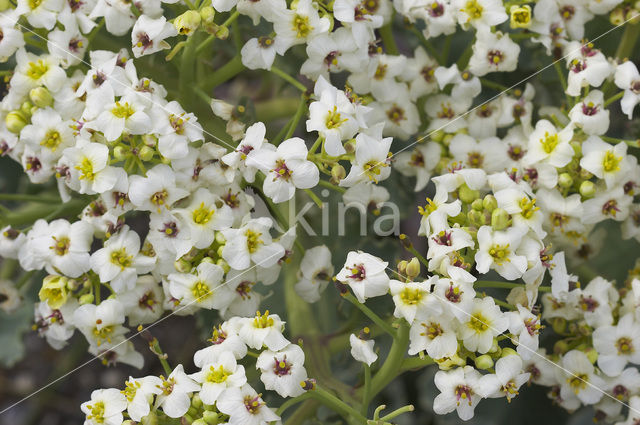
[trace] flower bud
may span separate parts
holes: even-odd
[[[215,32],[216,39],[217,38],[221,40],[225,40],[227,39],[229,35],[229,31],[228,27],[224,26],[219,26]]]
[[[477,211],[482,211],[483,209],[483,200],[479,199],[477,199],[473,201],[471,205],[472,209],[476,210]]]
[[[402,260],[398,262],[397,267],[398,273],[402,275],[406,275],[406,268],[408,264],[409,263],[405,260]]]
[[[449,146],[450,142],[453,138],[454,135],[452,134],[445,134],[442,139],[442,142],[445,146]]]
[[[558,354],[558,355],[566,353],[569,350],[569,346],[567,342],[563,340],[558,340],[554,345],[554,354]]]
[[[29,97],[32,103],[36,106],[40,108],[45,108],[53,105],[53,98],[49,91],[44,87],[38,87],[31,89],[29,93]]]
[[[560,335],[564,333],[566,328],[567,323],[565,319],[563,318],[558,317],[556,318],[550,318],[549,320],[555,333]]]
[[[340,181],[346,177],[346,171],[342,165],[338,164],[337,164],[332,167],[331,172],[331,182],[335,184],[339,183]]]
[[[13,133],[17,134],[27,125],[28,121],[22,113],[18,111],[9,112],[5,118],[5,123],[8,130]]]
[[[0,12],[3,12],[8,9],[12,7],[12,5],[10,1],[8,0],[0,0]]]
[[[529,28],[531,25],[531,7],[528,5],[519,6],[515,5],[509,9],[510,15],[510,25],[512,29],[519,28]]]
[[[502,349],[501,353],[501,357],[505,357],[511,355],[517,355],[517,351],[509,347],[506,347]]]
[[[441,142],[445,134],[443,130],[435,130],[437,131],[433,131],[430,136],[430,139],[436,142]]]
[[[592,364],[595,364],[598,358],[598,352],[592,347],[588,347],[585,351],[585,353],[587,357]]]
[[[463,184],[458,190],[459,199],[463,202],[466,203],[471,204],[474,200],[478,199],[480,195],[478,191],[470,189],[466,184]]]
[[[355,151],[355,143],[356,145],[355,139],[349,139],[344,145],[344,147],[347,153],[354,153]]]
[[[140,424],[143,425],[156,425],[158,424],[158,420],[157,415],[155,411],[151,410],[148,415],[142,418]]]
[[[485,370],[491,368],[494,364],[493,360],[490,355],[486,354],[476,357],[475,362],[476,367],[481,370]]]
[[[192,267],[191,263],[183,259],[179,259],[174,262],[174,266],[177,271],[181,273],[187,273],[191,271]]]
[[[568,188],[572,186],[573,184],[573,179],[569,173],[563,173],[558,176],[558,185],[563,188]]]
[[[494,230],[502,230],[509,226],[510,220],[510,216],[505,210],[500,208],[497,208],[492,211],[491,216],[491,225]]]
[[[128,155],[128,149],[123,146],[116,146],[113,151],[113,155],[115,160],[117,161],[121,161],[125,160]]]
[[[492,195],[488,194],[490,195],[486,195],[482,201],[482,204],[483,208],[489,212],[491,212],[495,209],[497,208],[498,204],[496,198]]]
[[[612,25],[618,26],[623,24],[625,20],[625,14],[623,9],[619,7],[615,9],[610,13],[609,19]]]
[[[440,370],[448,370],[454,367],[460,367],[466,365],[466,360],[462,358],[456,353],[453,357],[446,357],[442,359],[438,360],[434,359],[438,365]]]
[[[205,410],[203,414],[202,418],[206,424],[210,425],[214,425],[218,423],[219,418],[218,413],[213,411]]]
[[[225,260],[221,259],[220,259],[215,263],[223,269],[226,274],[230,269],[230,267],[229,265]]]
[[[200,418],[201,419],[197,419],[190,424],[192,425],[208,425],[208,424],[204,419]]]
[[[201,19],[201,14],[194,10],[189,10],[177,17],[176,17],[173,23],[175,27],[179,34],[190,36],[200,25]]]
[[[590,198],[594,196],[596,191],[594,183],[590,181],[585,181],[581,183],[580,188],[579,190],[581,195],[585,198]]]
[[[302,388],[306,391],[316,390],[316,380],[311,378],[310,378],[306,380],[301,382],[300,384]]]
[[[226,240],[222,232],[216,232],[215,237],[215,242],[219,244],[224,245],[226,242]]]
[[[476,227],[480,227],[485,224],[484,215],[482,212],[472,209],[467,214],[470,224]]]
[[[408,263],[406,269],[406,274],[409,279],[413,279],[419,275],[420,273],[420,263],[418,259],[419,258],[413,257]]]
[[[640,20],[640,14],[639,14],[637,9],[630,9],[626,12],[625,17],[625,21],[628,21],[628,24],[632,25],[636,25]]]
[[[43,280],[43,284],[38,294],[41,301],[46,301],[50,308],[55,309],[59,309],[67,300],[69,294],[67,288],[67,278],[63,276],[49,275]]]
[[[82,295],[79,299],[79,303],[80,305],[89,304],[93,303],[94,299],[94,295],[92,294],[84,294],[86,295]]]
[[[155,150],[145,145],[140,149],[138,153],[138,157],[143,161],[150,161],[153,157]]]
[[[205,6],[207,7],[203,7],[200,11],[201,22],[206,25],[213,23],[214,18],[215,16],[215,12],[214,8],[210,6]]]

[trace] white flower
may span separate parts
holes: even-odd
[[[473,54],[469,62],[469,69],[475,76],[483,76],[492,72],[499,72],[514,71],[517,66],[518,57],[520,52],[520,46],[511,40],[508,35],[499,32],[493,33],[486,29],[477,31],[477,40],[473,46]]]
[[[426,351],[428,356],[436,360],[454,357],[458,350],[458,345],[455,328],[455,323],[449,315],[445,314],[430,313],[418,317],[411,325],[410,334],[410,343],[408,353],[414,355],[422,351]]]
[[[122,304],[118,301],[114,299],[106,299],[97,306],[93,304],[85,304],[77,308],[73,316],[73,323],[85,336],[91,344],[101,348],[108,347],[113,347],[119,338],[127,332],[126,328],[122,326],[125,319],[124,310]]]
[[[616,221],[624,221],[628,216],[633,198],[625,194],[623,188],[618,186],[610,190],[604,191],[600,193],[593,198],[582,203],[583,210],[582,221],[585,224],[594,224],[608,219],[612,219]]]
[[[59,113],[50,108],[36,110],[31,119],[31,124],[24,127],[20,133],[20,140],[30,145],[34,149],[42,149],[44,153],[55,159],[60,157],[65,148],[75,145],[75,139],[69,121],[63,121]]]
[[[146,275],[138,277],[134,288],[118,296],[118,300],[124,305],[130,325],[136,325],[150,323],[158,319],[163,312],[163,296],[162,289],[157,280],[152,275]]]
[[[201,371],[189,376],[201,384],[202,388],[199,393],[200,397],[205,404],[213,405],[216,401],[220,399],[229,388],[239,388],[246,384],[245,368],[241,365],[238,365],[232,352],[222,352],[214,362],[204,364]]]
[[[521,305],[518,305],[518,311],[506,313],[509,317],[510,321],[509,328],[509,332],[517,337],[517,352],[523,359],[527,360],[534,356],[539,347],[539,332],[543,327],[540,323],[540,315],[536,316],[529,310]]]
[[[603,141],[598,136],[591,136],[583,143],[582,148],[583,157],[580,161],[580,166],[593,174],[597,177],[604,180],[608,189],[613,189],[620,179],[625,177],[629,167],[626,159],[627,151],[627,144],[623,142],[613,146]]]
[[[320,76],[317,81],[314,89],[314,93],[317,99],[309,105],[309,119],[306,123],[307,132],[317,131],[319,135],[325,139],[324,148],[328,155],[333,156],[337,156],[347,153],[342,145],[342,140],[347,140],[353,137],[359,129],[359,125],[355,117],[355,110],[354,106],[343,91],[339,90],[330,84],[324,77]]]
[[[509,402],[517,395],[520,387],[529,380],[530,373],[522,373],[523,369],[522,359],[517,355],[512,354],[501,358],[495,363],[495,374],[484,375],[480,380],[479,385],[484,397],[496,398],[505,396]]]
[[[273,390],[283,397],[295,397],[305,392],[300,383],[308,379],[304,366],[305,356],[303,351],[298,345],[291,344],[276,352],[267,349],[261,353],[256,362],[256,368],[261,370],[261,374],[260,378],[267,390]]]
[[[13,16],[5,11],[1,17],[0,15],[0,31],[2,31],[3,37],[0,41],[0,62],[6,62],[18,49],[22,48],[25,44],[24,38],[22,33],[19,29],[15,28],[16,20]]]
[[[248,155],[253,151],[261,148],[265,140],[266,128],[262,122],[257,122],[248,128],[243,138],[234,151],[227,154],[222,157],[221,161],[231,167],[239,167],[243,174],[243,178],[251,184],[254,180],[257,167],[247,164]]]
[[[74,333],[75,329],[73,322],[73,316],[75,311],[78,307],[77,301],[73,298],[69,298],[67,302],[57,309],[52,309],[46,301],[41,302],[36,304],[35,311],[35,321],[34,328],[37,329],[39,335],[45,337],[48,344],[55,349],[59,350],[63,348]]]
[[[284,248],[279,243],[273,242],[269,232],[272,225],[272,219],[265,217],[255,219],[251,219],[238,229],[227,229],[222,231],[226,241],[222,251],[222,256],[232,269],[243,270],[249,268],[252,262],[262,267],[269,267],[274,265],[284,256],[285,252]]]
[[[131,419],[138,422],[150,413],[150,405],[153,401],[153,397],[161,392],[161,388],[162,380],[155,376],[146,376],[144,377],[135,379],[131,377],[125,383],[125,388],[122,392],[126,398],[127,402],[127,411]]]
[[[180,418],[187,412],[191,404],[190,394],[200,390],[201,386],[188,376],[185,373],[181,364],[179,364],[166,379],[161,375],[162,382],[160,388],[162,392],[156,396],[155,407],[161,407],[164,413],[171,418]]]
[[[579,103],[574,106],[569,113],[570,118],[572,123],[583,130],[586,134],[593,135],[601,135],[607,132],[609,125],[609,111],[604,106],[603,92],[597,90],[593,90]]]
[[[218,326],[213,328],[212,337],[208,340],[211,345],[197,351],[194,355],[194,364],[198,367],[202,367],[206,364],[215,363],[222,354],[228,352],[232,353],[236,359],[241,359],[247,354],[247,347],[237,333],[237,330],[234,325],[238,323],[239,317],[236,318],[225,322]]]
[[[465,348],[472,351],[476,351],[482,354],[487,353],[492,346],[494,337],[498,336],[508,328],[509,322],[508,317],[504,315],[491,297],[487,297],[481,299],[477,298],[473,300],[473,305],[465,321],[459,329],[459,335],[463,342]]]
[[[359,72],[350,74],[347,82],[359,94],[371,93],[376,100],[383,102],[392,102],[397,99],[397,92],[406,84],[400,83],[396,80],[405,70],[406,57],[401,55],[390,55],[382,54],[376,56],[377,61],[377,65],[373,74],[366,69]]]
[[[265,176],[263,187],[264,193],[278,203],[289,200],[294,196],[296,188],[303,189],[310,189],[319,183],[319,171],[315,164],[307,160],[308,151],[304,141],[297,137],[286,140],[279,144],[275,151],[263,148],[248,154],[247,165],[261,169]]]
[[[448,371],[438,371],[435,375],[434,381],[436,386],[441,392],[434,400],[433,405],[434,413],[442,415],[456,410],[459,417],[463,420],[468,420],[473,417],[475,407],[481,399],[479,382],[481,376],[479,372],[470,366],[466,366]]]
[[[99,276],[101,282],[109,282],[114,290],[118,292],[130,289],[134,286],[138,274],[145,274],[152,270],[155,264],[154,259],[140,253],[140,239],[137,233],[125,227],[105,242],[104,247],[98,250],[91,255],[91,267]]]
[[[433,292],[443,304],[445,311],[449,311],[460,321],[466,321],[472,308],[476,292],[473,288],[474,277],[470,274],[459,267],[449,266],[447,269],[450,278],[440,278],[436,284]]]
[[[345,187],[349,187],[361,182],[372,181],[376,183],[386,179],[390,174],[390,169],[388,159],[390,146],[392,141],[392,137],[382,138],[375,138],[363,133],[356,135],[355,159],[346,178],[340,181],[339,185]]]
[[[186,157],[189,152],[189,143],[196,141],[203,140],[203,130],[196,117],[193,113],[186,113],[177,101],[172,101],[163,106],[152,109],[152,113],[154,120],[154,132],[159,133],[158,144],[158,149],[163,156],[170,159],[178,159]],[[203,154],[208,151],[205,148]]]
[[[405,151],[401,152],[395,156],[395,164],[396,170],[406,176],[416,176],[416,181],[414,191],[419,191],[425,188],[429,182],[432,175],[440,159],[442,152],[442,146],[434,142],[426,142],[418,145],[411,151]]]
[[[327,17],[320,17],[316,9],[311,0],[301,0],[295,4],[295,9],[284,9],[274,17],[274,30],[276,33],[276,50],[281,56],[291,47],[298,44],[302,44],[320,34],[328,31],[330,26],[330,22]]]
[[[522,276],[527,269],[527,262],[526,257],[520,255],[516,255],[516,251],[519,246],[523,236],[523,232],[520,228],[512,227],[502,231],[495,231],[489,226],[482,226],[478,231],[477,235],[478,243],[478,250],[475,256],[476,266],[477,270],[483,274],[488,272],[490,268],[494,270],[507,280],[514,280]]]
[[[508,17],[501,2],[497,0],[473,0],[469,1],[463,0],[456,0],[452,2],[457,12],[456,13],[459,24],[464,27],[470,24],[479,29],[487,29],[506,21]]]
[[[125,396],[117,389],[112,388],[106,389],[94,390],[91,395],[91,400],[82,404],[81,409],[86,416],[85,425],[120,425],[123,421],[123,416],[122,412],[127,408],[127,402]]]
[[[365,363],[370,366],[374,362],[376,361],[378,357],[374,350],[374,340],[368,339],[364,339],[359,337],[354,334],[351,334],[349,339],[351,348],[351,354],[355,360]]]
[[[264,346],[273,351],[277,351],[283,348],[289,343],[282,334],[284,327],[284,322],[280,320],[279,316],[275,314],[270,315],[268,309],[263,315],[257,312],[255,318],[241,318],[238,324],[238,334],[245,344],[252,348],[260,350]]]
[[[96,119],[86,124],[88,127],[103,133],[107,141],[111,142],[117,140],[124,133],[136,135],[145,134],[151,129],[151,121],[145,110],[144,104],[140,103],[137,96],[130,95],[126,95],[114,102],[104,101],[105,105],[102,112],[98,115]]]
[[[323,292],[333,276],[334,268],[331,262],[331,253],[328,247],[321,245],[306,250],[300,264],[299,279],[294,288],[297,294],[307,302],[312,303],[318,301],[322,292]]]
[[[501,140],[496,137],[489,137],[478,141],[472,137],[465,134],[457,134],[451,139],[449,148],[454,160],[460,163],[464,163],[468,168],[479,168],[484,169],[487,173],[503,171],[506,167],[508,162],[507,153]]]
[[[267,424],[280,419],[266,404],[261,397],[248,383],[239,388],[232,388],[225,392],[224,396],[216,403],[216,407],[223,413],[230,416],[228,425],[260,425]]]
[[[24,246],[20,255],[30,255],[44,259],[48,273],[56,274],[60,273],[68,277],[77,278],[90,269],[89,256],[90,247],[93,237],[93,229],[87,222],[77,221],[71,224],[62,218],[48,223],[46,234],[35,238]]]
[[[250,69],[263,69],[270,70],[275,59],[276,53],[276,46],[274,38],[267,36],[263,36],[261,37],[249,39],[244,45],[241,50],[241,56],[243,65]]]
[[[437,298],[430,295],[432,285],[437,281],[437,277],[433,276],[424,282],[403,282],[393,279],[389,281],[389,291],[392,296],[395,305],[394,316],[399,318],[402,317],[409,323],[413,323],[415,318],[423,312],[437,313],[441,311],[441,305]]]
[[[79,139],[74,146],[64,150],[62,163],[63,162],[67,165],[70,179],[66,180],[67,185],[80,193],[93,194],[106,192],[114,188],[120,176],[117,168],[108,165],[109,159],[109,148],[105,145],[98,143],[93,143]]]
[[[562,369],[557,368],[556,373],[561,386],[560,392],[560,396],[565,399],[576,397],[583,403],[587,405],[596,403],[602,398],[604,391],[600,389],[603,388],[605,383],[603,379],[595,374],[595,368],[586,355],[582,351],[576,350],[571,350],[562,357],[561,363]]]
[[[152,54],[161,50],[170,48],[171,47],[164,39],[169,37],[176,36],[178,33],[174,25],[168,22],[164,16],[154,19],[144,14],[139,17],[134,25],[131,33],[132,47],[133,54],[137,58],[144,55]]]
[[[569,143],[572,139],[573,135],[573,128],[568,126],[558,132],[553,124],[546,120],[541,120],[536,123],[534,131],[529,135],[529,141],[528,150],[522,160],[524,164],[531,165],[541,162],[549,163],[555,167],[561,168],[568,164],[574,155],[574,151],[572,147]]]
[[[612,376],[616,376],[620,374],[628,362],[636,364],[640,362],[640,329],[634,319],[634,315],[630,313],[622,317],[615,326],[602,326],[596,329],[593,334],[593,346],[598,352],[598,367],[607,375]]]
[[[579,96],[582,88],[588,86],[595,87],[599,87],[610,74],[612,70],[609,62],[603,53],[593,48],[593,45],[582,46],[581,42],[575,41],[568,44],[564,50],[568,52],[567,57],[567,63],[569,67],[569,74],[567,80],[567,86],[566,93],[571,96]]]
[[[187,307],[188,306],[219,310],[223,313],[232,301],[232,291],[225,285],[221,284],[224,274],[224,270],[218,265],[206,262],[201,262],[196,269],[196,274],[187,274],[173,273],[168,276],[169,286],[169,290],[172,296],[180,301],[180,305]]]
[[[631,61],[626,61],[616,67],[615,76],[615,82],[616,86],[624,91],[624,95],[621,101],[621,108],[623,113],[627,114],[628,118],[632,119],[634,109],[637,104],[640,103],[640,74],[635,64]]]
[[[178,200],[183,198],[188,195],[187,191],[177,186],[176,183],[175,173],[168,165],[160,164],[147,171],[146,177],[139,176],[135,175],[130,177],[130,184],[129,197],[131,201],[139,210],[156,211],[159,213],[165,208],[169,208]]]
[[[230,228],[233,223],[234,219],[231,209],[219,196],[214,195],[208,190],[204,188],[198,188],[192,196],[191,202],[187,207],[173,210],[174,213],[182,217],[189,227],[191,236],[191,242],[195,248],[202,249],[206,248],[211,245],[215,237],[215,231]]]
[[[380,259],[362,251],[351,251],[348,255],[344,266],[341,271],[337,274],[336,279],[350,287],[359,302],[364,303],[367,298],[379,296],[386,294],[389,288],[389,278],[386,273],[386,269],[389,264]]]
[[[640,419],[640,396],[635,395],[631,397],[629,402],[630,406],[627,419],[625,421],[617,422],[616,425],[633,425],[637,423]]]

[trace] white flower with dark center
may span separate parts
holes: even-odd
[[[462,340],[465,348],[469,350],[483,354],[488,352],[492,346],[494,337],[498,336],[508,328],[509,320],[496,304],[490,296],[482,299],[477,298],[473,300],[473,305],[464,322],[459,328],[459,336]]]
[[[449,146],[450,152],[454,160],[463,165],[469,168],[479,168],[484,170],[488,173],[503,171],[506,167],[508,159],[501,140],[496,137],[489,137],[478,141],[474,138],[465,134],[457,134],[451,140]]]
[[[70,223],[63,219],[58,219],[48,223],[46,235],[35,238],[27,243],[22,252],[23,255],[29,255],[45,259],[45,265],[48,272],[54,274],[60,273],[68,277],[77,278],[90,269],[89,254],[91,243],[93,239],[93,229],[88,223],[81,221]]]
[[[191,394],[200,390],[201,386],[197,383],[184,372],[183,365],[179,364],[166,379],[163,375],[160,377],[162,381],[159,386],[161,391],[156,397],[155,408],[161,408],[166,415],[172,418],[180,418],[186,414],[191,404]]]
[[[434,381],[436,386],[441,392],[435,399],[433,403],[434,413],[442,415],[456,410],[459,417],[463,420],[468,420],[473,417],[475,407],[482,397],[479,392],[481,388],[479,383],[481,376],[479,372],[470,366],[466,366],[448,371],[438,371],[435,376]]]
[[[232,352],[222,352],[214,362],[204,364],[201,371],[191,374],[190,378],[201,384],[202,388],[199,393],[200,397],[205,404],[212,405],[223,396],[226,391],[230,388],[241,388],[247,381],[244,367],[237,364],[236,359]]]
[[[267,390],[273,390],[283,397],[295,397],[305,392],[300,383],[308,379],[307,373],[304,367],[305,356],[303,351],[298,345],[291,344],[276,352],[267,349],[261,353],[256,362],[256,368],[260,370],[261,374],[260,378]]]
[[[248,383],[239,388],[232,388],[225,392],[224,396],[215,404],[219,411],[229,416],[228,425],[264,425],[280,419],[266,404],[261,397]]]
[[[397,92],[404,84],[400,83],[396,80],[405,70],[406,57],[399,55],[387,55],[384,54],[376,56],[377,60],[377,65],[373,74],[366,70],[351,74],[348,79],[348,84],[359,94],[371,93],[376,100],[382,102],[392,102],[396,100]]]
[[[213,326],[212,335],[208,340],[211,345],[197,351],[194,355],[194,364],[198,367],[202,368],[206,364],[215,363],[222,354],[229,352],[233,354],[236,359],[241,359],[246,356],[247,350],[246,344],[240,338],[234,325],[238,323],[239,317],[222,323],[217,327]]]
[[[615,326],[603,326],[596,329],[593,334],[593,346],[598,352],[598,366],[607,376],[616,376],[620,374],[628,362],[636,364],[640,363],[640,328],[634,319],[634,315],[629,313],[622,317]]]
[[[250,38],[241,49],[241,56],[243,65],[250,69],[263,69],[270,70],[276,57],[276,47],[275,38],[268,36]]]
[[[434,295],[440,300],[444,307],[444,311],[448,311],[456,317],[460,321],[466,321],[473,306],[473,302],[476,293],[473,287],[473,283],[476,279],[470,274],[459,267],[449,266],[447,269],[450,278],[442,278],[438,280],[433,291]]]
[[[495,365],[495,374],[484,375],[479,382],[483,396],[491,398],[506,397],[508,402],[513,398],[518,395],[518,391],[521,386],[529,380],[530,373],[523,373],[523,363],[521,357],[513,354],[500,358]]]
[[[164,40],[169,37],[176,36],[178,33],[174,25],[168,22],[164,16],[154,19],[144,14],[139,17],[134,25],[131,33],[132,47],[133,54],[136,58],[157,52],[164,49],[169,49],[171,46]]]
[[[425,188],[429,182],[441,156],[442,151],[442,147],[436,143],[431,141],[417,145],[412,151],[405,151],[401,152],[395,156],[395,167],[401,173],[406,176],[416,177],[416,183],[414,191],[419,191]]]
[[[389,289],[389,278],[386,273],[386,269],[389,264],[380,259],[362,251],[351,251],[348,255],[344,266],[336,276],[337,280],[349,286],[360,303],[364,303],[367,298],[385,295]]]
[[[569,399],[576,396],[583,403],[588,405],[597,403],[602,397],[605,392],[600,388],[604,388],[605,384],[604,380],[595,373],[595,368],[585,353],[578,350],[571,350],[562,357],[561,363],[562,369],[558,368],[556,370],[557,378],[561,385],[560,392],[560,396],[564,399]]]
[[[634,109],[637,104],[640,103],[640,74],[635,64],[631,61],[626,61],[616,67],[615,76],[615,82],[616,86],[624,91],[624,95],[621,101],[621,108],[623,113],[627,114],[628,118],[632,119]]]
[[[517,337],[517,353],[525,360],[530,359],[538,349],[539,345],[539,336],[540,330],[545,327],[541,323],[540,315],[535,315],[528,309],[521,305],[517,305],[518,310],[506,313],[509,318],[509,332]]]
[[[245,180],[250,183],[254,182],[256,172],[258,168],[247,164],[247,160],[248,156],[252,151],[260,149],[265,141],[266,127],[262,122],[257,122],[249,127],[246,131],[244,137],[233,152],[228,153],[222,157],[221,161],[231,167],[239,168],[242,173]]]
[[[581,45],[581,42],[573,41],[564,48],[567,53],[567,63],[569,70],[566,93],[571,96],[580,96],[582,87],[599,87],[611,73],[612,67],[604,54],[598,50],[593,48],[593,44]]]
[[[123,305],[127,314],[128,320],[131,325],[135,325],[151,323],[158,319],[163,312],[163,304],[164,298],[161,286],[158,281],[151,275],[145,275],[139,277],[134,288],[118,296],[118,299]]]
[[[444,314],[428,313],[420,316],[412,323],[410,331],[410,343],[408,353],[414,355],[422,351],[426,351],[428,356],[436,360],[454,357],[458,350],[458,344],[456,336],[455,323],[448,314]]]
[[[127,408],[127,402],[125,396],[117,389],[112,388],[95,390],[91,394],[91,400],[86,402],[81,405],[81,409],[86,416],[84,425],[120,425],[123,421],[123,416],[122,412]]]
[[[194,114],[185,112],[179,103],[174,100],[159,108],[153,108],[152,113],[154,120],[155,132],[159,133],[158,144],[158,149],[164,158],[175,159],[183,158],[188,155],[189,151],[188,147],[191,142],[203,140],[203,131]]]
[[[263,186],[264,193],[276,203],[287,201],[293,197],[296,189],[308,189],[317,185],[319,180],[319,171],[316,165],[307,159],[308,151],[304,141],[297,137],[286,140],[279,144],[276,150],[262,148],[249,154],[247,160],[247,165],[260,169],[265,175]]]
[[[514,71],[517,66],[518,58],[520,51],[520,46],[511,40],[508,35],[499,32],[493,33],[487,29],[477,31],[477,40],[473,46],[473,54],[469,61],[469,69],[475,76],[483,76],[492,72],[501,72]],[[474,2],[477,0],[471,0],[466,3]]]
[[[604,102],[603,93],[598,90],[593,90],[579,103],[574,106],[569,113],[570,118],[572,123],[583,130],[586,134],[593,135],[601,135],[607,132],[610,123],[609,116],[609,111],[603,106]]]
[[[595,196],[594,198],[584,201],[582,205],[583,209],[582,222],[585,224],[594,224],[608,219],[612,219],[616,221],[624,221],[628,216],[633,198],[625,194],[623,188],[618,186],[610,190],[605,190]]]
[[[146,177],[135,175],[130,177],[130,187],[128,196],[131,201],[139,210],[156,211],[159,213],[165,209],[169,209],[175,202],[187,196],[188,192],[182,188],[177,187],[175,173],[168,165],[160,164],[147,171]]]

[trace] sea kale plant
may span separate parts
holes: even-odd
[[[6,318],[35,294],[33,329],[56,350],[67,350],[72,335],[82,335],[96,368],[124,363],[140,369],[146,361],[134,339],[143,338],[155,356],[156,374],[133,376],[114,388],[94,388],[80,407],[87,425],[248,425],[320,423],[368,424],[417,423],[413,404],[386,406],[385,389],[411,371],[432,368],[436,392],[428,404],[433,413],[469,420],[484,399],[526,397],[527,385],[547,386],[550,401],[572,412],[589,405],[598,421],[630,425],[640,418],[640,265],[617,282],[597,267],[606,232],[614,255],[625,255],[622,238],[640,240],[640,178],[637,105],[640,101],[637,40],[640,35],[640,2],[623,0],[1,0],[0,53],[3,90],[0,105],[0,154],[5,168],[14,160],[25,172],[0,193],[1,306]],[[195,316],[202,332],[201,348],[183,365],[167,354],[155,325],[176,315]],[[4,402],[1,415],[25,400]],[[338,373],[346,361],[356,373]]]

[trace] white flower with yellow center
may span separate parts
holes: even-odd
[[[277,314],[269,314],[268,310],[263,314],[256,312],[256,317],[252,317],[243,318],[238,321],[238,334],[243,341],[248,347],[259,350],[266,346],[269,350],[278,351],[284,348],[289,342],[283,335],[284,323]]]
[[[514,280],[522,276],[527,269],[527,260],[525,256],[520,255],[516,255],[516,251],[520,245],[524,233],[522,228],[511,227],[503,231],[495,231],[489,226],[481,226],[477,233],[478,245],[478,250],[475,256],[476,268],[481,274],[487,273],[492,268],[507,280]]]
[[[613,146],[605,142],[597,136],[591,136],[582,144],[582,152],[583,156],[580,162],[580,166],[600,179],[604,179],[608,189],[612,189],[624,178],[628,175],[629,167],[629,162],[627,158],[627,144],[623,142]]]
[[[491,297],[481,298],[477,298],[473,300],[473,305],[465,320],[458,329],[460,338],[463,342],[465,348],[473,352],[486,353],[491,349],[494,338],[507,330],[509,323],[508,317],[504,315]]]
[[[358,183],[370,181],[377,183],[389,177],[391,171],[388,157],[391,155],[389,151],[392,141],[392,137],[382,138],[373,137],[364,133],[360,133],[356,137],[355,157],[348,175],[340,181],[339,185],[345,187],[350,187]]]
[[[300,384],[308,379],[306,370],[304,366],[305,356],[301,346],[294,344],[290,344],[278,351],[265,350],[261,353],[256,362],[256,368],[260,370],[261,374],[260,378],[267,390],[273,390],[283,397],[295,397],[306,392]]]
[[[44,109],[39,109],[31,116],[31,124],[24,127],[20,133],[20,139],[36,150],[40,150],[50,158],[56,159],[62,156],[64,149],[75,145],[75,138],[71,129],[69,121],[63,121],[59,113],[49,107]]]
[[[327,17],[320,17],[315,5],[309,0],[300,0],[295,4],[294,9],[285,9],[281,11],[274,16],[274,30],[276,34],[276,50],[278,54],[282,55],[291,47],[298,44],[302,44],[316,36],[322,33],[326,33],[330,27],[330,22]]]
[[[272,237],[269,233],[273,223],[271,219],[266,217],[251,219],[245,223],[239,229],[231,229],[221,230],[226,242],[222,251],[222,256],[232,269],[243,270],[249,268],[252,263],[256,264],[261,267],[269,267],[274,265],[284,256],[285,251],[282,245],[272,241]]]
[[[177,186],[175,172],[168,166],[164,164],[160,164],[147,171],[146,177],[135,175],[131,176],[128,196],[132,204],[140,210],[153,211],[161,212],[165,209],[169,209],[175,202],[187,196],[189,192],[182,188]]]
[[[598,366],[607,376],[618,376],[626,366],[627,362],[636,364],[640,363],[640,328],[634,318],[633,314],[629,313],[622,317],[615,326],[602,326],[596,329],[593,334],[593,346],[598,352]]]
[[[546,120],[541,120],[536,123],[534,131],[529,136],[529,142],[527,152],[521,161],[527,165],[533,165],[539,162],[544,162],[559,168],[568,164],[571,160],[575,153],[573,148],[569,143],[573,137],[573,128],[570,124],[559,132],[552,123]]]
[[[172,273],[167,278],[169,285],[170,295],[180,301],[180,305],[186,307],[188,311],[194,311],[198,308],[215,309],[224,312],[231,302],[233,295],[228,287],[222,285],[222,281],[224,274],[224,270],[218,265],[207,262],[201,262],[196,269],[194,274]]]
[[[64,162],[67,164],[70,178],[64,182],[74,190],[84,194],[91,194],[102,193],[113,189],[117,182],[120,175],[116,167],[108,166],[109,158],[109,148],[105,145],[98,143],[93,143],[80,139],[75,146],[64,150],[63,155]]]
[[[201,384],[202,388],[199,394],[204,404],[212,405],[230,388],[239,388],[246,384],[247,380],[244,367],[237,364],[236,359],[232,353],[227,351],[220,354],[217,360],[203,365],[202,370],[190,375],[192,379]]]
[[[588,405],[597,403],[603,396],[604,392],[601,388],[605,387],[605,382],[601,377],[596,374],[594,366],[589,359],[586,354],[578,350],[571,350],[564,355],[560,363],[563,368],[556,368],[556,374],[561,386],[560,391],[560,396],[564,399],[569,399],[576,396],[583,403]]]
[[[132,95],[126,95],[114,102],[106,102],[102,112],[97,117],[94,121],[88,122],[86,126],[95,130],[101,131],[109,142],[115,141],[124,134],[140,135],[145,134],[151,129],[151,119],[146,113],[144,105],[139,102],[138,98]]]
[[[228,425],[261,425],[273,423],[281,418],[271,409],[266,404],[261,397],[248,383],[239,388],[230,388],[216,404],[219,411],[229,416]]]
[[[439,279],[433,276],[424,282],[403,282],[393,279],[389,281],[389,291],[393,298],[395,306],[394,316],[399,318],[402,317],[409,323],[413,323],[416,316],[428,312],[436,313],[441,311],[442,308],[438,299],[431,295],[431,286]]]
[[[122,337],[128,330],[122,325],[125,319],[125,315],[123,305],[118,301],[114,299],[108,299],[103,301],[99,305],[89,304],[85,304],[77,308],[73,315],[73,323],[84,335],[92,346],[102,349],[108,349],[123,341]]]
[[[180,418],[186,414],[191,404],[191,394],[200,390],[201,386],[184,373],[183,365],[179,364],[171,373],[167,378],[161,376],[162,383],[160,385],[161,392],[156,396],[155,407],[157,408],[161,407],[163,412],[168,416],[172,418]]]
[[[200,188],[193,194],[191,202],[187,207],[174,210],[174,213],[183,218],[184,222],[189,225],[191,237],[191,242],[195,248],[202,249],[207,248],[213,241],[215,237],[215,231],[229,228],[233,224],[234,218],[231,209],[221,198],[204,188]]]
[[[434,381],[436,386],[441,392],[435,399],[433,403],[433,409],[436,414],[442,415],[456,410],[459,417],[463,420],[468,420],[473,417],[475,407],[481,399],[479,381],[482,375],[471,366],[466,366],[448,371],[438,371],[435,375]]]
[[[81,405],[81,409],[86,416],[85,425],[120,425],[123,421],[123,416],[122,412],[127,408],[127,404],[125,396],[117,389],[112,388],[108,389],[101,389],[93,391],[91,395],[91,400],[86,402]]]
[[[150,413],[150,406],[153,401],[153,397],[161,392],[162,380],[156,376],[147,376],[140,378],[135,378],[130,377],[125,383],[125,388],[120,392],[125,396],[127,403],[127,412],[131,419],[138,422]]]
[[[454,357],[458,350],[458,344],[455,327],[455,322],[452,316],[445,314],[437,314],[436,312],[418,316],[411,326],[410,333],[410,344],[408,352],[412,356],[422,351],[426,351],[427,355],[435,360]]]
[[[511,354],[497,360],[495,367],[495,374],[489,374],[482,377],[479,382],[480,390],[484,397],[493,398],[506,397],[508,402],[517,395],[520,387],[529,380],[530,374],[523,371],[523,362],[519,355]]]

